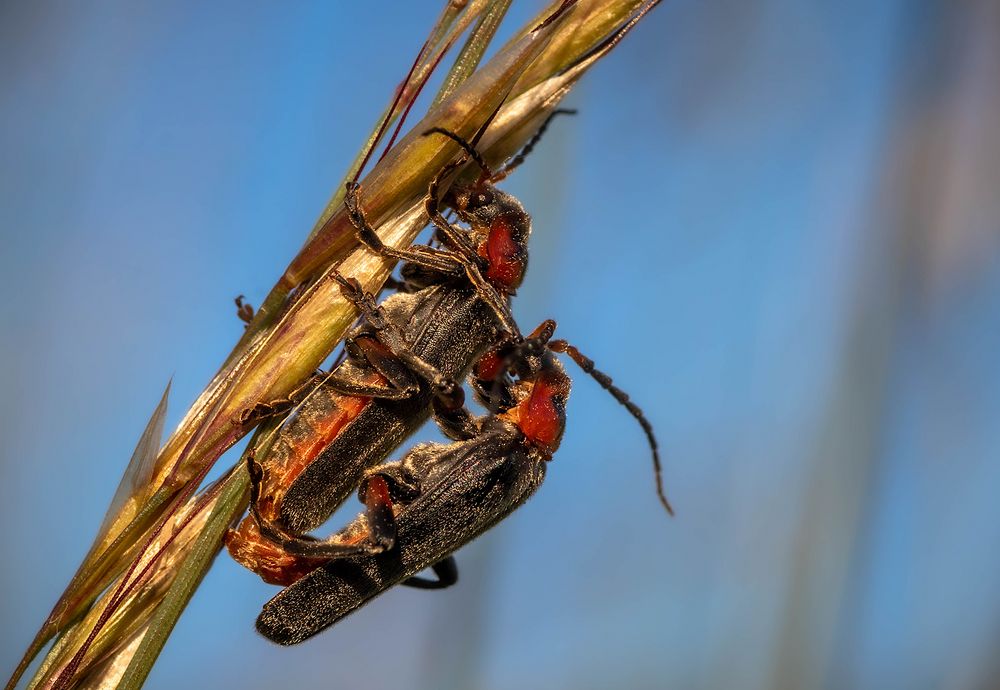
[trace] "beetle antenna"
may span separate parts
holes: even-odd
[[[459,145],[481,169],[484,177],[488,179],[494,174],[483,157],[473,146],[460,136],[448,130],[441,127],[434,127],[422,133],[422,136],[428,136],[435,133],[440,134],[447,137]]]
[[[576,115],[578,110],[572,109],[559,108],[552,111],[543,122],[536,132],[519,153],[507,162],[502,169],[496,172],[490,179],[491,184],[501,181],[523,163],[543,137],[551,122],[554,118],[560,115]]]
[[[657,493],[661,503],[670,515],[674,515],[673,509],[665,494],[662,477],[662,470],[657,441],[651,424],[645,416],[642,410],[629,398],[628,394],[614,384],[610,376],[595,368],[594,362],[583,354],[574,346],[563,340],[552,340],[547,344],[551,350],[568,355],[584,372],[588,374],[606,390],[623,406],[627,409],[640,425],[645,433],[652,453]]]

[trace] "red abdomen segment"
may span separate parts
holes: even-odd
[[[280,522],[280,506],[285,493],[299,476],[371,402],[371,398],[342,395],[321,387],[285,422],[274,445],[266,458],[260,460],[263,466],[263,475],[258,508],[262,516],[269,521]]]
[[[300,557],[288,554],[279,546],[262,536],[255,520],[248,514],[235,530],[230,530],[225,534],[224,542],[232,558],[251,571],[257,573],[266,583],[284,586],[288,586],[321,565],[326,559],[313,559]]]
[[[257,573],[266,583],[288,586],[323,564],[329,561],[327,557],[313,558],[289,554],[276,544],[262,535],[256,521],[249,514],[235,530],[228,530],[224,540],[227,548],[233,559],[251,571]],[[363,517],[353,521],[337,534],[339,543],[346,545],[358,544],[368,539],[368,522]]]
[[[263,471],[258,509],[262,517],[270,522],[279,523],[281,503],[288,489],[296,479],[370,403],[371,398],[342,395],[321,386],[286,421],[266,458],[261,458]],[[225,538],[227,548],[234,559],[269,583],[287,586],[329,559],[314,559],[290,555],[262,535],[254,518],[248,514],[235,531],[230,529]],[[378,375],[373,375],[371,383],[384,383]]]

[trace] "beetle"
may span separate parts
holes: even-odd
[[[498,348],[494,355],[503,365],[492,368],[512,405],[503,411],[478,418],[467,417],[460,439],[450,444],[418,444],[399,461],[368,470],[360,485],[359,496],[370,508],[327,541],[343,548],[343,554],[311,570],[266,603],[255,625],[265,638],[282,645],[296,644],[315,635],[398,583],[428,589],[448,587],[458,580],[452,553],[498,523],[521,505],[540,487],[549,461],[558,448],[566,425],[565,407],[572,383],[554,353],[566,353],[628,409],[646,431],[653,453],[658,493],[665,508],[673,513],[663,493],[655,436],[643,413],[611,379],[567,341],[550,341],[556,322],[544,321],[525,342]],[[370,527],[373,505],[381,512],[390,547],[372,540]],[[426,579],[416,574],[431,567],[437,579]],[[495,386],[485,378],[479,379],[481,392]],[[252,458],[247,461],[251,474],[261,471]],[[509,379],[507,371],[516,372],[517,380]]]
[[[457,142],[482,172],[473,184],[456,185],[440,196],[441,181],[465,161],[449,164],[431,181],[425,203],[429,215],[448,250],[420,246],[400,251],[384,246],[368,223],[360,206],[358,185],[350,184],[344,201],[361,242],[385,256],[406,262],[402,270],[408,291],[392,294],[379,306],[353,282],[338,277],[342,291],[363,316],[363,324],[345,340],[346,359],[333,373],[321,377],[319,385],[306,384],[304,398],[266,403],[245,412],[236,422],[246,424],[298,402],[278,432],[277,441],[253,478],[251,514],[225,538],[231,556],[272,584],[287,584],[301,576],[304,562],[294,556],[331,557],[340,550],[303,536],[320,525],[356,489],[365,469],[380,463],[432,414],[446,435],[453,436],[464,418],[461,381],[481,355],[498,344],[523,340],[510,313],[508,297],[523,280],[532,220],[517,199],[493,186],[520,163],[542,137],[551,118],[567,111],[554,110],[518,156],[494,173],[473,146],[447,130],[435,128],[424,134],[441,134]],[[449,223],[441,214],[439,197],[469,229]],[[373,506],[370,525],[377,526],[377,508]]]

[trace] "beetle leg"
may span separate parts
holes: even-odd
[[[363,489],[369,536],[369,541],[380,546],[382,551],[393,547],[396,540],[396,522],[388,484],[383,477],[376,475],[367,479],[364,484]]]
[[[368,248],[379,255],[399,261],[417,264],[448,275],[460,275],[464,258],[454,252],[439,250],[424,246],[415,246],[408,249],[395,249],[384,244],[368,222],[359,203],[359,186],[355,183],[348,183],[344,202],[350,220],[355,229],[358,240]]]
[[[442,233],[447,243],[455,247],[456,251],[438,250],[418,245],[408,250],[397,250],[384,245],[368,223],[358,203],[358,186],[349,184],[345,202],[352,222],[356,228],[359,240],[372,250],[384,256],[415,264],[449,275],[460,275],[464,272],[471,284],[496,314],[505,331],[519,337],[520,332],[507,303],[494,287],[481,274],[481,260],[467,239],[464,230],[448,223],[441,215],[437,207],[436,194],[437,176],[432,183],[425,203],[435,225]]]
[[[503,329],[517,340],[521,339],[520,330],[512,314],[509,302],[490,284],[482,274],[477,264],[471,263],[465,265],[466,276],[479,295],[490,307],[496,315]]]
[[[456,409],[450,409],[440,404],[436,398],[433,403],[434,411],[433,417],[440,430],[444,435],[453,440],[467,440],[477,437],[481,432],[481,419],[474,416],[463,406]]]
[[[326,539],[320,540],[307,536],[298,536],[290,534],[272,522],[265,519],[259,512],[260,487],[263,476],[263,469],[251,453],[246,461],[251,480],[249,512],[257,523],[262,536],[275,544],[288,554],[308,558],[333,558],[379,553],[392,547],[395,542],[396,532],[395,521],[388,486],[384,478],[373,475],[365,484],[364,497],[366,506],[365,521],[357,521]]]
[[[390,276],[386,280],[383,284],[383,290],[389,290],[402,293],[412,293],[418,288],[412,285],[405,280],[400,280]]]
[[[345,348],[352,359],[363,360],[389,383],[359,382],[355,377],[334,372],[326,377],[324,384],[345,395],[362,396],[394,400],[403,399],[414,395],[419,389],[419,385],[410,368],[383,343],[372,335],[361,335],[345,341]]]
[[[403,581],[401,585],[422,589],[442,589],[456,584],[458,580],[458,571],[456,562],[453,556],[449,556],[433,564],[431,567],[437,579],[433,580],[425,577],[415,576]]]
[[[392,376],[388,373],[392,357],[405,364],[409,371],[431,384],[436,399],[447,409],[456,409],[464,405],[464,392],[461,385],[412,352],[408,343],[395,325],[385,317],[382,309],[374,301],[374,297],[364,292],[357,281],[335,273],[334,277],[340,285],[343,293],[358,309],[368,324],[376,333],[378,343],[384,346],[382,352],[374,341],[366,343],[364,356],[378,371],[391,380]],[[353,386],[352,382],[342,380],[335,385],[343,386],[350,393],[354,393],[346,388]],[[397,375],[402,379],[404,375],[397,370]],[[386,371],[380,370],[379,366],[387,367]],[[361,344],[359,337],[357,344]]]
[[[267,418],[283,414],[300,403],[327,377],[326,372],[318,371],[284,398],[265,402],[259,402],[251,407],[240,410],[235,419],[235,423],[242,426],[250,424],[255,424]]]
[[[439,190],[444,179],[464,163],[464,159],[446,166],[431,180],[424,201],[425,211],[433,224],[440,234],[441,238],[457,252],[471,261],[477,261],[477,253],[465,230],[459,226],[451,224],[441,213],[439,200],[440,194]]]
[[[255,312],[253,306],[245,301],[245,297],[242,295],[237,296],[234,301],[237,308],[237,317],[246,324],[249,325],[254,318]]]

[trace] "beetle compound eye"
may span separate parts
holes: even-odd
[[[467,206],[467,210],[474,211],[494,203],[494,196],[492,192],[488,191],[481,191],[471,195]]]

